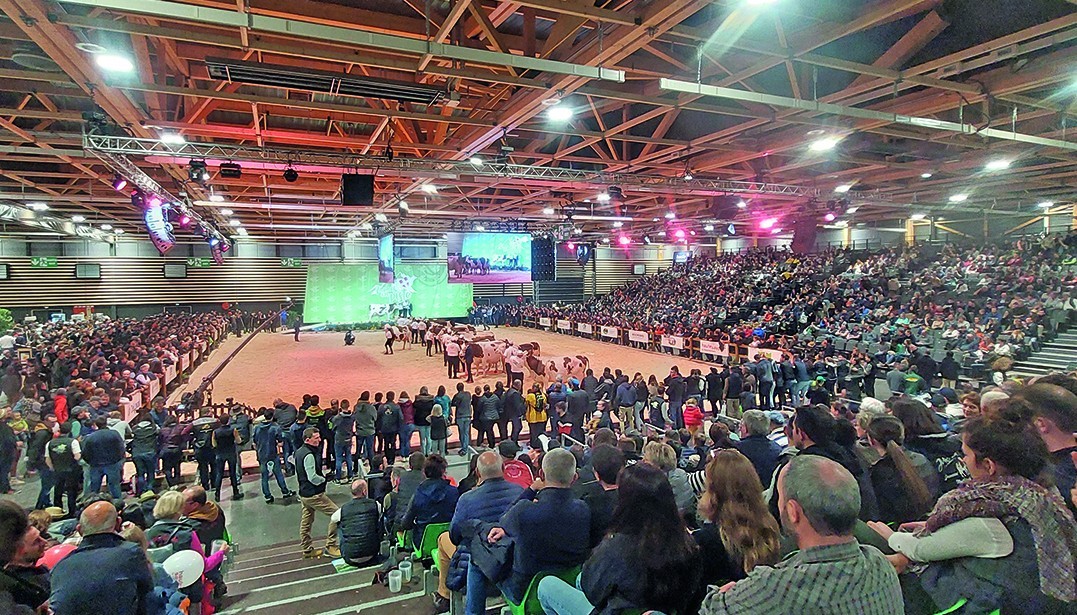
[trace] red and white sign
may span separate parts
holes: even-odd
[[[726,357],[728,356],[728,347],[720,342],[701,340],[700,343],[700,352],[704,354]]]

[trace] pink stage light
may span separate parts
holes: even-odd
[[[186,227],[191,223],[191,219],[188,215],[184,214],[180,218],[179,222],[182,227]]]
[[[825,221],[829,222],[833,222],[836,218],[836,215],[833,213],[827,213],[824,217]]]
[[[628,246],[631,242],[631,240],[626,236],[623,235],[618,238],[618,243],[623,246]]]
[[[150,208],[157,208],[162,205],[162,201],[160,197],[154,195],[149,197],[147,203]]]
[[[576,248],[576,244],[570,242],[566,244],[568,249],[573,252]]]
[[[780,228],[775,228],[771,231],[773,235],[774,234],[777,234],[782,232],[782,228],[778,227]]]
[[[676,239],[684,239],[686,235],[685,236],[685,231],[682,229],[677,229],[679,230],[675,231],[675,235]]]
[[[768,229],[773,227],[777,222],[777,218],[768,218],[761,221],[760,226],[763,229]]]

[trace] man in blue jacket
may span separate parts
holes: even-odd
[[[89,506],[83,511],[77,528],[83,539],[79,547],[58,563],[52,571],[50,607],[55,615],[83,615],[90,613],[117,615],[146,615],[148,606],[147,599],[153,585],[148,561],[138,544],[126,541],[119,535],[120,521],[117,509],[109,501],[100,501]]]
[[[435,523],[448,523],[453,516],[459,495],[458,489],[445,478],[448,462],[439,454],[428,455],[423,466],[423,473],[426,478],[417,488],[402,519],[401,528],[405,530],[413,530],[412,538],[414,546],[421,544],[426,526]]]
[[[497,526],[489,531],[486,539],[493,544],[508,537],[514,540],[511,576],[497,584],[504,595],[517,604],[521,601],[528,585],[536,574],[546,571],[560,570],[582,565],[589,553],[590,511],[586,504],[572,493],[571,486],[576,477],[576,459],[567,449],[553,449],[542,460],[542,477],[529,489],[524,490],[520,498],[504,515]],[[477,566],[471,564],[468,571],[466,615],[482,615],[485,611],[485,599],[488,580]]]
[[[296,495],[287,486],[283,472],[278,445],[284,441],[281,428],[274,419],[274,411],[270,409],[264,409],[262,419],[254,428],[253,437],[257,459],[259,464],[261,479],[261,487],[266,503],[273,503],[274,499],[270,490],[269,481],[270,473],[274,477],[285,499]]]
[[[469,557],[469,544],[481,524],[496,522],[519,498],[524,489],[520,486],[505,479],[503,473],[503,460],[496,451],[486,451],[478,456],[476,471],[480,482],[475,488],[460,496],[451,523],[449,532],[442,533],[438,538],[439,584],[434,597],[435,610],[439,613],[448,611],[450,595],[447,583],[451,561],[456,560],[463,565],[465,572]]]

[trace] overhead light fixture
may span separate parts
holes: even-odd
[[[846,213],[851,214],[852,214],[858,211],[858,206],[853,206],[848,208],[847,207]]]
[[[475,225],[475,230],[480,232],[485,231],[485,229],[484,225],[480,223]]]
[[[777,222],[777,218],[767,218],[760,222],[760,227],[764,229],[768,229],[774,227]]]
[[[838,185],[840,186],[835,187],[834,192],[837,193],[846,193],[850,191],[853,186],[850,184]]]
[[[111,224],[102,224],[100,227],[101,230],[108,231],[112,230],[113,228]]]
[[[740,200],[739,202],[738,200],[737,206],[739,209],[743,209],[747,208],[747,204],[744,200]]]
[[[926,214],[922,213],[915,213],[910,216],[911,221],[912,220],[916,220],[918,221],[923,220],[926,218]]]
[[[848,226],[848,221],[844,220],[839,220],[834,223],[835,226],[844,228]]]
[[[114,230],[114,234],[121,235],[125,233],[125,230],[121,228],[118,228]]]
[[[783,229],[780,227],[776,228],[775,228],[771,231],[772,233],[773,234],[777,234],[781,233]]]
[[[1045,201],[1038,204],[1038,207],[1044,209],[1048,209],[1054,206],[1054,202],[1050,201]]]
[[[211,247],[216,247],[220,242],[220,240],[216,237],[211,237],[208,242]]]
[[[824,217],[825,222],[832,222],[835,220],[837,216],[832,212],[828,212]]]
[[[381,212],[379,212],[374,214],[375,221],[377,222],[384,223],[388,221],[387,215]]]
[[[572,119],[574,115],[573,109],[562,102],[558,102],[558,103],[548,108],[546,113],[549,120],[556,122],[566,122]]]
[[[998,171],[1008,169],[1011,165],[1013,161],[1006,159],[996,159],[990,161],[986,163],[984,167],[986,171]]]
[[[212,202],[224,202],[226,198],[222,195],[214,193],[209,196],[209,200]]]
[[[234,227],[238,227],[242,224],[240,220],[238,219],[233,219],[229,220],[229,225]]]
[[[929,172],[925,172],[920,174],[920,177],[924,179],[928,179],[932,177],[934,173]]]
[[[178,133],[165,133],[160,137],[160,141],[162,144],[177,145],[186,144],[186,139],[182,134]]]
[[[573,229],[573,233],[577,235],[581,235],[583,233],[583,229],[580,227],[576,227]]]
[[[437,194],[438,190],[434,184],[426,183],[428,184],[422,184],[420,188],[423,193],[430,194]]]
[[[470,163],[475,166],[481,166],[484,162],[482,158],[476,155],[474,155],[469,158]]]
[[[219,165],[219,173],[221,178],[232,178],[230,179],[240,178],[242,174],[242,169],[238,163],[230,162],[226,162]]]
[[[597,200],[601,203],[608,203],[610,200],[610,194],[607,192],[602,192],[597,195]]]
[[[245,236],[249,235],[245,228],[241,227],[237,229],[237,234],[240,236]]]
[[[652,242],[651,238],[647,235],[644,235],[643,238],[644,243],[648,245],[650,245]]]
[[[955,194],[950,196],[948,200],[952,203],[960,203],[966,201],[969,197],[969,195],[964,193]]]
[[[112,181],[112,187],[117,191],[122,191],[128,184],[127,179],[120,175],[115,175]]]
[[[555,213],[555,210],[551,207],[547,207],[543,208],[542,213],[545,215],[551,215]]]
[[[618,243],[623,246],[628,246],[631,242],[630,238],[624,235],[620,235],[618,239]]]
[[[188,178],[192,181],[200,183],[204,183],[210,179],[210,175],[206,166],[205,161],[201,160],[192,160],[188,166]]]
[[[39,201],[35,201],[26,203],[26,207],[34,211],[45,211],[49,209],[49,207],[47,203]]]
[[[610,239],[607,237],[603,237],[601,241],[601,242],[605,244],[609,244],[610,243]]]
[[[284,170],[283,174],[283,178],[286,182],[290,183],[294,183],[298,179],[299,175],[297,171],[290,166]]]
[[[95,62],[99,68],[109,72],[128,73],[132,72],[135,67],[133,62],[125,56],[111,53],[106,53],[102,54],[98,54],[94,56]]]
[[[224,216],[229,216],[233,215],[233,210],[225,208],[226,209],[221,209],[220,208],[219,213]]]
[[[669,220],[672,220],[676,218],[676,214],[671,211],[666,213],[664,217]]]
[[[812,142],[809,146],[810,151],[821,152],[830,151],[836,147],[840,141],[840,139],[833,137],[823,137]]]
[[[71,221],[77,223],[81,223],[85,221],[86,219],[84,216],[76,214],[71,216]]]
[[[683,229],[679,229],[675,231],[674,235],[676,239],[681,240],[685,239],[686,238],[686,234],[684,230]]]
[[[624,223],[621,221],[616,221],[613,223],[613,227],[618,228],[624,227],[623,226]]]
[[[712,232],[715,228],[713,224],[708,224],[704,226],[704,231],[708,232]]]

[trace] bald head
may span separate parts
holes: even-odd
[[[360,499],[368,497],[368,482],[364,479],[356,479],[351,485],[351,492],[354,499]]]
[[[485,451],[478,456],[476,468],[479,478],[484,480],[503,477],[503,461],[499,453],[492,451]]]
[[[78,529],[82,536],[111,533],[117,531],[119,516],[117,509],[110,501],[99,501],[88,506],[81,514]]]

